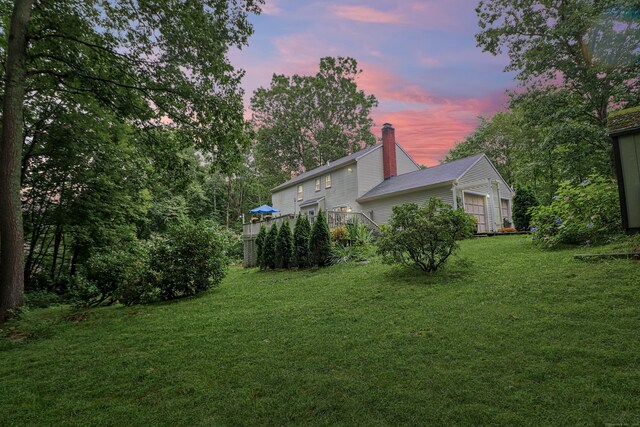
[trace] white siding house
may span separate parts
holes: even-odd
[[[417,164],[395,140],[395,132],[391,125],[385,124],[382,130],[383,142],[304,173],[272,189],[272,203],[283,215],[303,213],[312,216],[317,215],[318,210],[362,213],[377,224],[386,223],[391,216],[393,206],[411,202],[421,204],[433,197],[438,197],[455,208],[463,208],[477,219],[479,233],[496,232],[507,222],[511,223],[512,191],[485,154],[480,154],[422,170]]]

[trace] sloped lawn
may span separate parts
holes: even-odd
[[[636,425],[640,420],[640,263],[626,260],[586,263],[573,260],[574,250],[543,252],[533,248],[525,235],[477,239],[464,242],[461,253],[445,270],[431,277],[372,262],[367,265],[343,265],[315,271],[266,273],[234,268],[220,287],[198,298],[149,306],[104,308],[71,316],[66,308],[30,311],[20,323],[6,326],[0,344],[0,425],[368,425],[606,425]]]

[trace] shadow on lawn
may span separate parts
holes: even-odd
[[[398,283],[410,285],[428,286],[435,285],[452,285],[474,274],[475,270],[475,265],[471,260],[461,257],[453,257],[446,264],[434,272],[427,273],[416,267],[412,267],[400,265],[395,265],[389,270],[383,274],[388,280]]]

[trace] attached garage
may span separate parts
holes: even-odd
[[[487,219],[486,200],[486,196],[467,192],[464,192],[464,210],[476,218],[478,224],[477,233],[487,233]]]

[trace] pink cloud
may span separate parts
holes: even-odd
[[[384,24],[398,24],[449,30],[465,28],[465,24],[461,23],[459,11],[473,10],[473,0],[455,0],[447,2],[408,2],[396,3],[394,8],[390,10],[380,10],[366,5],[334,5],[330,7],[333,16],[339,18],[358,22]],[[471,12],[470,16],[476,17]]]
[[[265,4],[261,5],[261,10],[263,14],[268,15],[276,15],[281,14],[282,10],[278,5],[278,0],[265,0]]]
[[[385,122],[392,123],[396,131],[397,140],[414,158],[419,163],[434,167],[457,142],[461,141],[476,129],[478,122],[478,116],[487,116],[491,115],[502,108],[506,99],[502,93],[497,93],[481,99],[474,98],[444,100],[440,103],[427,108],[389,112],[374,112],[373,116],[377,126],[373,131],[377,136],[380,132],[380,125]]]
[[[360,64],[363,72],[358,79],[358,86],[367,93],[375,95],[381,103],[385,100],[403,102],[407,102],[427,104],[431,104],[435,102],[437,97],[420,86],[404,79],[404,78],[385,69],[372,64]]]
[[[380,11],[368,6],[366,6],[333,5],[331,8],[335,16],[345,19],[354,21],[371,23],[396,24],[403,22],[402,14]]]

